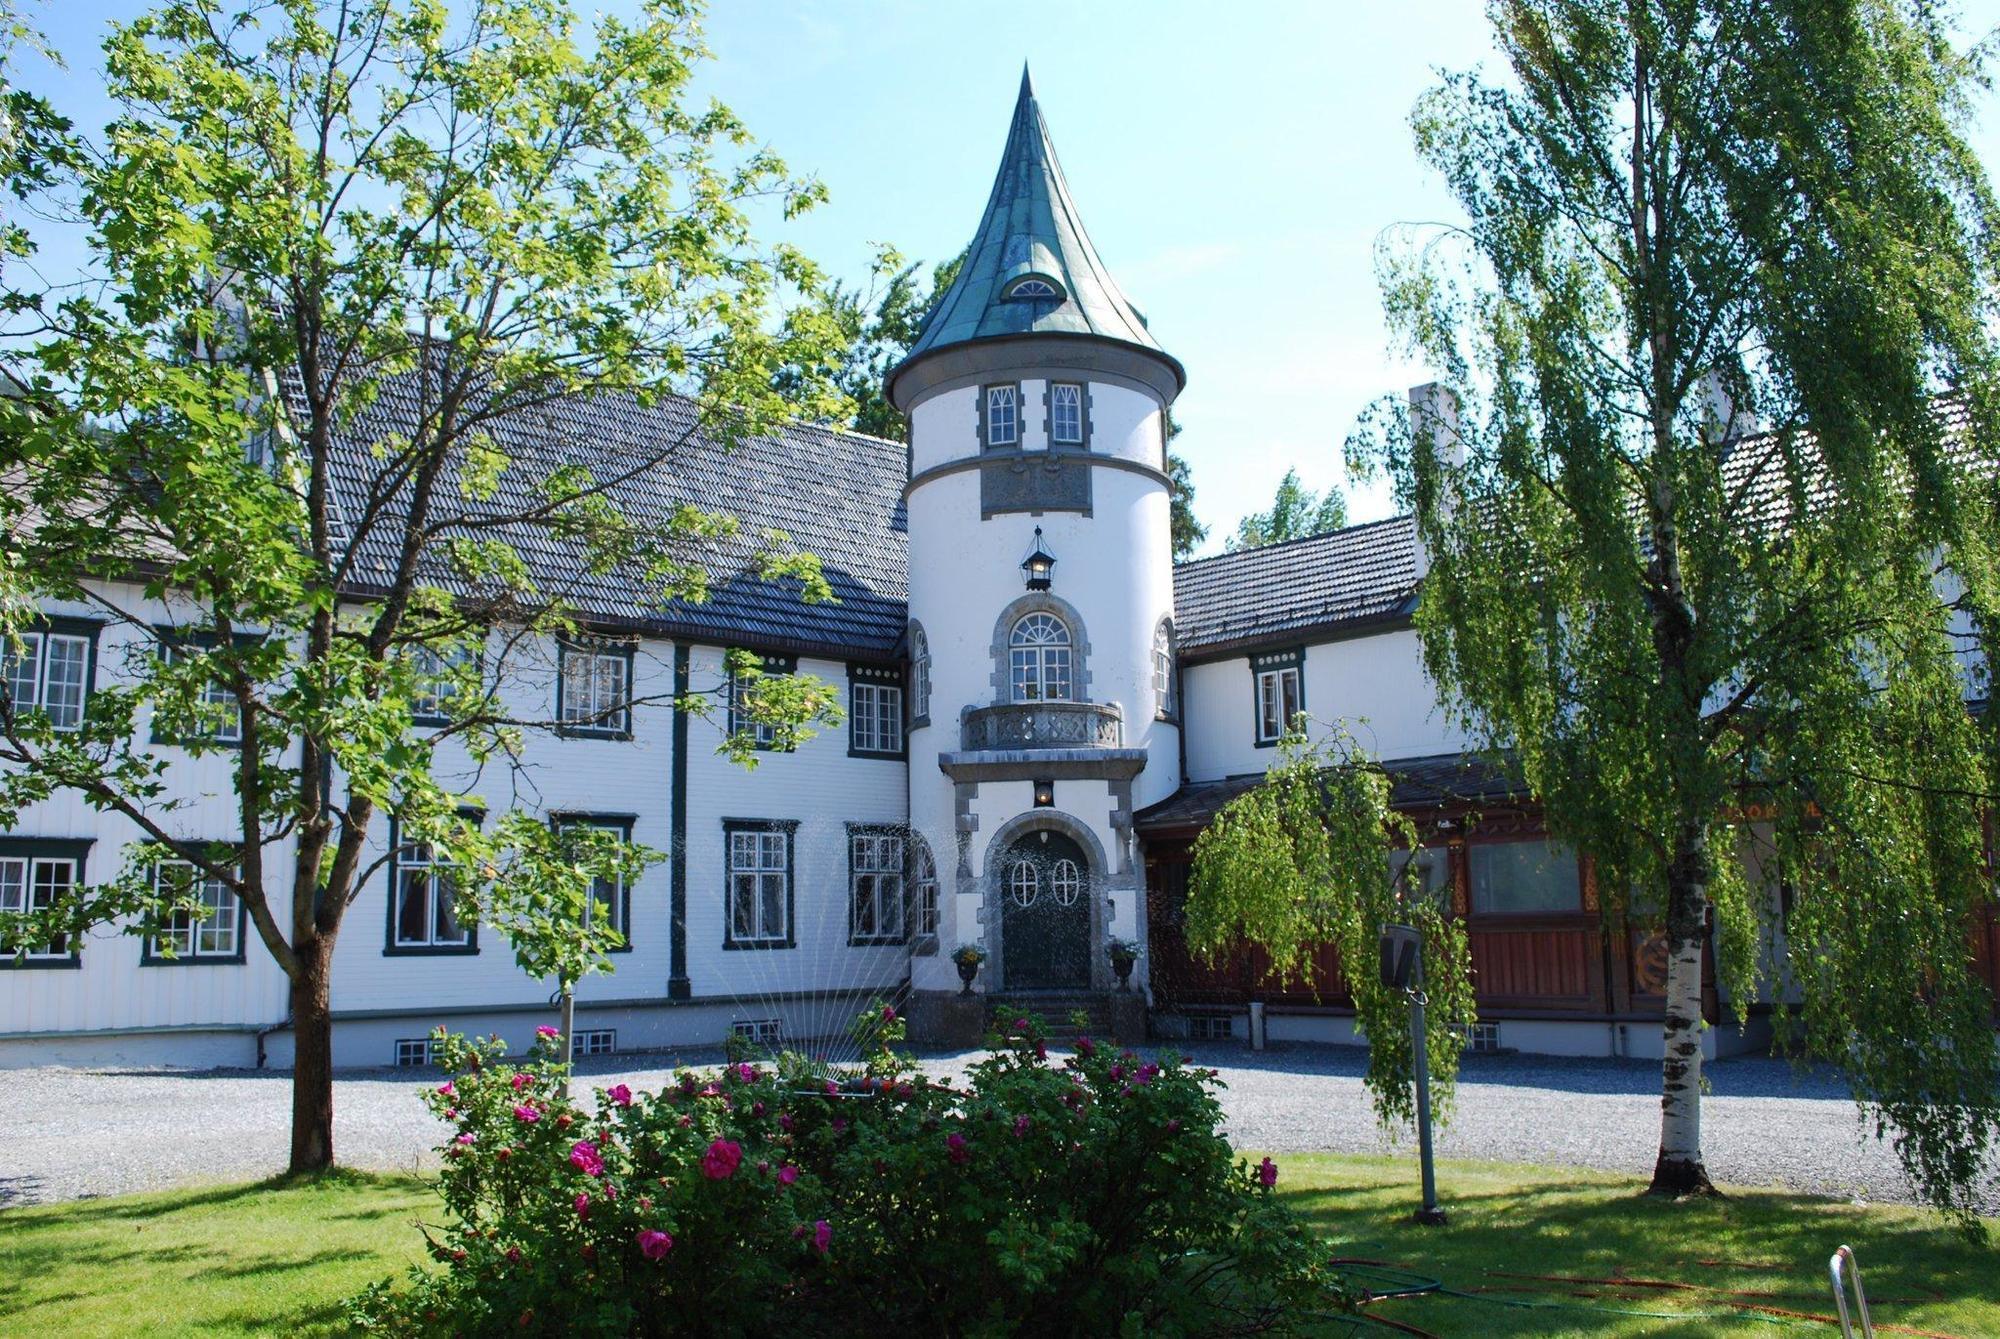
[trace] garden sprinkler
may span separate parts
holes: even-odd
[[[1404,991],[1411,1003],[1411,1024],[1422,1195],[1422,1202],[1414,1218],[1423,1225],[1443,1225],[1449,1220],[1437,1201],[1432,1145],[1425,1016],[1426,998],[1423,988],[1421,933],[1416,928],[1388,923],[1382,929],[1380,944],[1380,970],[1383,986]]]

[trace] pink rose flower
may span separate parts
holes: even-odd
[[[746,1063],[739,1063],[735,1069],[736,1076],[740,1082],[747,1084],[756,1082],[759,1076],[757,1069],[753,1065]]]
[[[589,1215],[591,1206],[591,1196],[586,1192],[579,1192],[575,1197],[573,1203],[576,1214],[581,1219],[587,1219]]]
[[[1170,1134],[1177,1134],[1182,1123],[1176,1118],[1170,1118],[1166,1123],[1166,1132]]]
[[[453,1082],[447,1081],[436,1089],[437,1093],[447,1098],[455,1096],[455,1088]]]
[[[826,1254],[831,1241],[832,1233],[829,1220],[821,1219],[816,1221],[813,1231],[813,1242],[814,1248],[821,1256]]]
[[[519,1105],[514,1108],[513,1114],[517,1121],[524,1123],[535,1123],[541,1119],[541,1112],[532,1105]]]
[[[788,1186],[796,1182],[799,1174],[798,1169],[794,1166],[788,1164],[781,1167],[778,1173],[778,1179],[781,1184]]]
[[[1033,1124],[1030,1116],[1026,1114],[1016,1116],[1013,1126],[1013,1134],[1018,1138],[1026,1134]]]
[[[793,1130],[794,1123],[793,1118],[789,1112],[779,1114],[779,1123],[780,1127],[784,1132],[789,1133]]]
[[[511,1083],[514,1090],[518,1092],[529,1085],[532,1081],[531,1077],[525,1072],[516,1072],[512,1078]]]
[[[664,1258],[673,1246],[673,1239],[668,1233],[654,1229],[640,1231],[637,1238],[639,1248],[645,1259],[656,1262]]]
[[[573,1146],[569,1156],[570,1163],[589,1177],[602,1177],[605,1173],[605,1166],[597,1145],[590,1141],[579,1141]]]
[[[711,1143],[701,1159],[701,1168],[705,1177],[716,1180],[727,1179],[734,1174],[741,1162],[742,1154],[740,1145],[734,1141],[718,1139]]]
[[[472,1132],[461,1132],[456,1138],[455,1142],[459,1145],[472,1145],[476,1140],[476,1135]]]
[[[1080,1055],[1087,1058],[1093,1055],[1095,1050],[1095,1044],[1088,1036],[1078,1037],[1076,1044],[1076,1049]]]
[[[1035,1045],[1034,1053],[1038,1061],[1045,1061],[1047,1058],[1047,1049],[1045,1044],[1038,1041]]]
[[[523,1258],[523,1254],[518,1246],[510,1246],[505,1253],[505,1258],[511,1263],[520,1263]]]
[[[971,1155],[967,1146],[967,1142],[962,1133],[954,1131],[947,1136],[946,1143],[951,1161],[957,1164],[962,1164],[969,1161]]]
[[[1268,1157],[1264,1157],[1257,1170],[1258,1179],[1264,1187],[1274,1187],[1278,1178],[1278,1170],[1276,1164]]]
[[[882,1010],[882,1021],[886,1023],[893,1023],[897,1016],[896,1011],[892,1005],[885,1005]]]
[[[619,1106],[630,1106],[633,1100],[631,1091],[627,1085],[620,1083],[606,1090],[606,1096]]]
[[[536,1030],[537,1037],[543,1039],[556,1039],[561,1035],[558,1028],[548,1025],[539,1025]]]

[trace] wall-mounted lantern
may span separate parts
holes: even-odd
[[[1026,589],[1033,591],[1044,591],[1050,589],[1055,558],[1045,547],[1041,528],[1036,526],[1034,549],[1020,565],[1026,577]]]

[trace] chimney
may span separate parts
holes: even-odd
[[[1459,428],[1459,400],[1454,392],[1436,381],[1410,387],[1408,397],[1413,451],[1433,452],[1444,465],[1460,469],[1467,463],[1467,453]],[[1430,564],[1427,549],[1420,536],[1416,542],[1415,567],[1418,581],[1427,575]],[[1449,508],[1448,492],[1443,502]]]

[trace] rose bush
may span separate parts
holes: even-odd
[[[447,1222],[425,1229],[432,1264],[356,1299],[353,1319],[374,1332],[404,1334],[879,1334],[897,1325],[937,1334],[1209,1334],[1309,1327],[1312,1317],[1349,1303],[1324,1263],[1329,1253],[1274,1196],[1275,1166],[1242,1164],[1219,1133],[1214,1075],[1166,1054],[1155,1060],[1083,1041],[1074,1056],[1052,1063],[1038,1021],[1009,1018],[962,1091],[931,1082],[895,1051],[902,1020],[878,1003],[857,1022],[866,1062],[839,1074],[793,1058],[768,1066],[739,1057],[715,1073],[687,1071],[659,1094],[600,1089],[592,1103],[558,1097],[564,1066],[545,1039],[525,1065],[508,1063],[498,1042],[440,1041],[453,1077],[427,1099],[452,1126],[438,1183]]]

